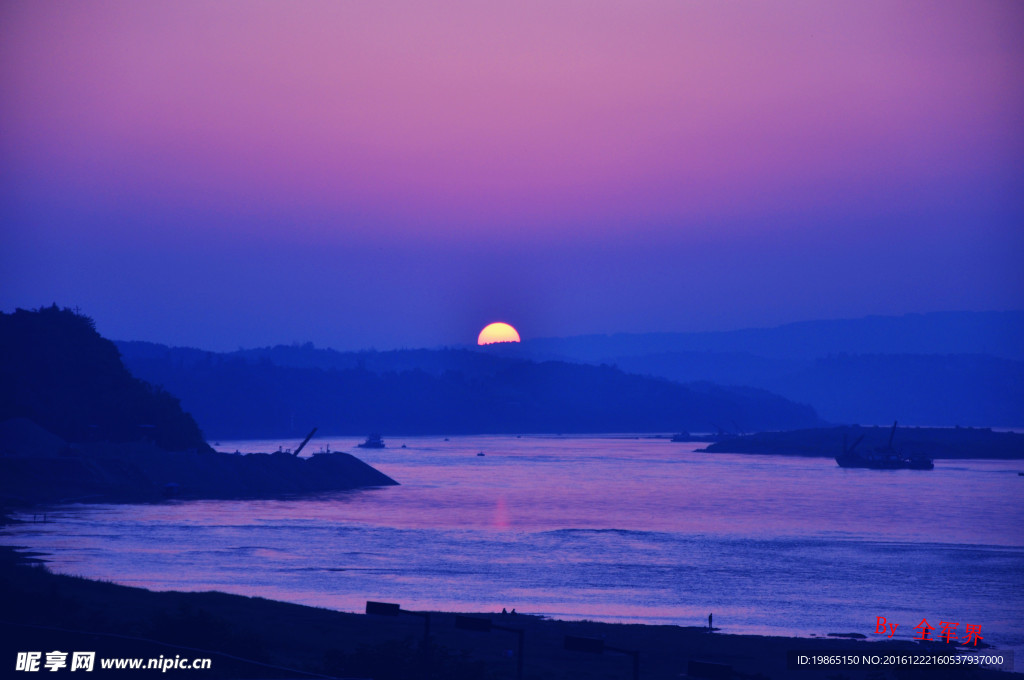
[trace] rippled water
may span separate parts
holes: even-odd
[[[510,609],[565,618],[703,625],[710,611],[723,631],[794,635],[858,632],[871,636],[877,615],[900,624],[905,638],[922,619],[977,624],[986,640],[1007,648],[1024,648],[1024,478],[1022,461],[938,461],[934,471],[883,471],[840,469],[833,460],[699,453],[696,445],[632,438],[457,437],[392,439],[383,451],[355,449],[356,439],[318,438],[307,447],[348,450],[395,478],[402,485],[286,501],[198,501],[145,506],[64,506],[50,511],[51,522],[11,526],[0,541],[49,552],[54,570],[156,589],[220,590],[359,612],[367,599],[400,602],[405,608],[474,611]],[[270,451],[295,442],[223,442],[219,450]]]

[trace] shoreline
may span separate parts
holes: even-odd
[[[97,652],[97,657],[206,656],[214,661],[210,670],[169,671],[172,677],[214,678],[327,677],[406,678],[423,677],[427,649],[433,678],[516,678],[516,635],[497,629],[489,634],[455,628],[456,615],[489,619],[496,626],[524,631],[524,678],[631,678],[630,656],[607,652],[603,655],[565,650],[565,635],[601,640],[608,648],[639,652],[640,678],[680,678],[691,668],[730,673],[722,677],[824,679],[837,677],[837,669],[788,669],[787,652],[798,651],[822,654],[928,654],[928,649],[909,641],[860,640],[843,637],[777,637],[731,634],[699,627],[558,620],[523,614],[430,612],[430,645],[423,647],[424,619],[421,615],[382,616],[348,613],[272,600],[214,592],[156,591],[51,573],[37,554],[4,545],[0,550],[0,595],[8,605],[0,621],[2,645],[8,658],[20,651],[76,650]],[[1016,678],[1021,675],[985,669],[957,667],[944,677],[931,668],[926,674],[911,668],[899,677]],[[844,668],[840,677],[854,679],[879,677],[880,668]],[[154,670],[148,675],[167,675]]]
[[[922,456],[936,460],[986,460],[1019,461],[1024,459],[1024,433],[969,427],[895,427],[847,425],[834,426],[730,436],[711,443],[700,451],[708,453],[752,454],[831,458],[862,441],[861,451],[894,447],[906,456]]]
[[[351,454],[335,452],[299,457],[284,452],[237,455],[213,451],[163,451],[151,444],[101,444],[66,446],[60,453],[28,449],[16,455],[0,456],[0,502],[4,506],[30,507],[87,500],[92,502],[141,503],[169,500],[205,500],[243,498],[274,498],[396,485],[396,481]]]

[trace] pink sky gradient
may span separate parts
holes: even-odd
[[[465,251],[471,269],[497,270],[508,247],[520,251],[540,280],[519,282],[558,297],[557,273],[543,273],[545,252],[633,251],[655,271],[626,264],[624,277],[654,278],[650,286],[632,286],[629,298],[639,301],[694,282],[673,279],[671,250],[707,258],[723,250],[776,247],[780,257],[830,258],[833,247],[860,255],[889,247],[925,246],[922,264],[909,275],[902,310],[1022,306],[1020,276],[1007,255],[1022,253],[1024,142],[1024,6],[1014,2],[840,2],[728,3],[666,2],[520,2],[497,8],[477,3],[7,2],[2,9],[0,148],[6,240],[29,261],[59,260],[56,243],[85,242],[140,258],[168,251],[194,254],[197,273],[210,268],[198,253],[263,244],[268,256],[295,250],[361,253],[397,248]],[[95,283],[96,272],[84,266],[75,276],[26,271],[4,277],[3,305],[34,305],[33,292],[68,302]],[[986,275],[960,299],[942,292],[942,257],[962,253],[965,240],[979,253],[968,265]],[[872,308],[870,295],[831,307],[781,303],[778,321],[805,315],[901,311]],[[578,324],[546,327],[548,333],[614,330],[615,321],[584,315]],[[666,320],[635,319],[624,300],[621,330],[665,330]],[[396,278],[442,286],[447,275],[428,271]],[[354,341],[398,341],[386,327]],[[110,288],[80,302],[104,306],[115,293]],[[781,279],[771,299],[784,300],[795,292]],[[235,297],[211,280],[207,299]],[[726,325],[765,321],[740,311]],[[593,285],[615,289],[621,283],[611,274]],[[723,293],[716,305],[744,305]],[[755,275],[768,286],[767,263]],[[502,296],[497,278],[486,289]]]

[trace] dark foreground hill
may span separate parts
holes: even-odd
[[[387,352],[342,353],[305,347],[221,354],[142,343],[119,343],[126,362],[135,374],[176,394],[212,438],[301,436],[311,424],[333,434],[365,434],[373,430],[389,434],[574,433],[701,431],[746,431],[814,426],[820,422],[812,409],[762,390],[720,387],[709,383],[680,384],[668,380],[628,374],[613,367],[550,361],[541,363],[464,350],[422,350]]]
[[[103,501],[151,501],[169,496],[185,498],[265,497],[393,484],[393,480],[346,453],[325,454],[302,460],[289,454],[230,455],[212,451],[195,422],[169,393],[136,379],[124,368],[115,345],[99,336],[89,318],[55,307],[0,315],[0,471],[0,502],[18,504],[80,500]]]
[[[164,390],[137,379],[125,368],[115,344],[98,335],[91,318],[54,306],[33,311],[19,309],[11,314],[0,313],[0,417],[0,421],[18,417],[28,418],[64,440],[74,442],[130,442],[145,439],[164,449],[206,449],[207,445],[199,428],[191,416],[183,412],[177,399]]]

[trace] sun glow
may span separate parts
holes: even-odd
[[[500,322],[496,322],[488,325],[478,334],[478,345],[483,345],[506,342],[520,342],[520,338],[519,334],[514,327],[506,323]]]

